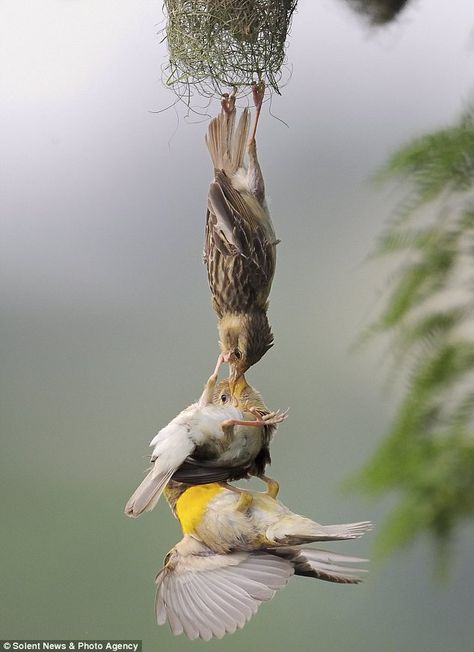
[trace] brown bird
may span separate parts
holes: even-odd
[[[221,112],[209,125],[206,141],[213,162],[215,177],[209,188],[204,258],[207,267],[209,283],[213,299],[213,307],[219,319],[218,328],[221,348],[231,366],[232,383],[251,366],[257,362],[273,344],[273,337],[267,316],[268,299],[275,270],[277,242],[265,199],[265,186],[257,156],[255,134],[264,92],[263,84],[254,84],[253,91],[257,114],[252,134],[249,142],[250,114],[248,108],[243,111],[236,127],[235,94],[223,96]],[[244,161],[247,152],[248,162]]]
[[[270,458],[268,446],[276,425],[286,418],[286,414],[267,411],[259,394],[241,378],[237,384],[237,399],[232,398],[228,380],[217,385],[218,371],[224,359],[221,354],[214,372],[209,379],[199,400],[184,410],[156,435],[150,445],[154,447],[151,459],[153,466],[127,503],[125,511],[129,516],[135,517],[154,508],[171,477],[194,485],[212,482],[225,482],[255,474],[268,481],[269,491],[273,493],[278,490],[276,483],[262,475]],[[231,487],[242,496],[241,508],[245,509],[249,501],[247,492]]]
[[[277,591],[285,586],[293,574],[343,584],[359,584],[365,570],[350,566],[367,560],[307,547],[310,542],[357,539],[372,528],[370,522],[364,522],[325,526],[292,512],[280,502],[265,494],[253,492],[251,506],[243,513],[238,506],[239,500],[234,494],[215,484],[191,487],[172,482],[166,492],[167,500],[181,524],[184,537],[166,556],[163,568],[157,577],[156,614],[158,624],[169,623],[173,634],[185,634],[188,638],[208,640],[214,637],[220,638],[243,627],[256,612],[261,603],[271,599]]]

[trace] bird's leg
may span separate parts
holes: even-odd
[[[227,427],[238,425],[260,427],[268,425],[276,425],[284,421],[288,415],[288,411],[281,413],[279,410],[261,415],[263,414],[255,407],[251,407],[247,409],[255,416],[255,421],[237,420],[227,420],[222,423],[222,427],[226,426]]]
[[[216,377],[217,380],[217,378],[220,368],[223,363],[228,361],[228,354],[225,353],[221,353],[218,357],[215,369],[211,377]]]
[[[249,188],[253,195],[258,199],[260,203],[263,203],[265,198],[265,186],[263,177],[257,156],[256,145],[256,133],[265,91],[265,85],[263,81],[257,82],[253,82],[252,87],[252,93],[256,111],[255,121],[251,136],[248,145],[247,151],[249,159],[248,174],[248,180]]]
[[[223,429],[228,428],[232,428],[239,425],[241,426],[245,426],[260,427],[266,423],[262,419],[253,421],[240,420],[234,419],[228,419],[230,420],[223,421],[221,425]]]
[[[258,412],[256,408],[249,408],[248,411],[255,415],[256,419],[254,421],[250,420],[228,419],[221,422],[221,426],[225,436],[225,439],[221,441],[224,446],[229,446],[234,437],[234,426],[241,426],[262,427],[279,424],[287,418],[287,411],[282,413],[278,411],[265,414],[263,416]]]
[[[264,96],[265,94],[265,84],[262,80],[258,82],[252,82],[252,94],[254,103],[256,108],[256,112],[255,121],[250,140],[250,143],[255,142],[257,128],[259,119]]]
[[[287,412],[281,413],[278,411],[268,413],[262,416],[262,415],[258,413],[257,409],[249,408],[249,412],[255,415],[256,419],[254,420],[243,420],[231,419],[223,421],[221,425],[223,429],[226,428],[230,428],[238,425],[243,426],[261,427],[268,425],[276,425],[287,419]]]
[[[279,483],[271,478],[265,475],[262,475],[258,477],[267,484],[267,492],[266,492],[270,497],[275,499],[277,496],[279,492]]]
[[[234,493],[239,494],[240,497],[236,507],[237,511],[244,512],[249,508],[253,501],[253,498],[251,493],[247,491],[233,486],[226,482],[220,482],[220,486]]]
[[[234,85],[231,93],[222,93],[221,105],[222,111],[229,116],[233,112],[235,108],[235,100],[237,89]]]
[[[212,402],[213,395],[216,383],[218,378],[218,374],[220,367],[225,360],[225,354],[220,354],[217,360],[216,366],[214,371],[207,381],[202,394],[198,402],[199,407],[204,407]]]

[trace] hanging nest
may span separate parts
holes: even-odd
[[[298,0],[163,0],[167,16],[166,36],[169,52],[169,63],[165,68],[165,82],[181,97],[186,96],[190,98],[195,90],[201,96],[209,97],[226,91],[231,87],[249,87],[253,81],[261,81],[278,93],[282,74],[281,70],[285,59],[285,43]]]

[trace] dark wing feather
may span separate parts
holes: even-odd
[[[214,181],[210,186],[209,192],[208,213],[208,225],[212,230],[212,236],[220,246],[218,250],[225,255],[245,254],[245,251],[248,256],[249,250],[247,235],[243,227],[243,220],[238,211],[227,198],[223,189],[223,184]]]
[[[196,485],[237,480],[249,477],[249,473],[250,465],[232,466],[219,466],[217,461],[207,461],[195,460],[189,457],[179,468],[172,477],[173,481],[181,482],[192,485]]]
[[[250,471],[250,475],[261,476],[265,474],[265,470],[267,465],[271,464],[270,445],[271,440],[276,429],[276,425],[268,425],[263,427],[263,437],[262,446],[252,465]],[[269,413],[262,410],[259,410],[262,416]]]
[[[249,194],[241,193],[233,187],[227,175],[222,171],[217,171],[215,181],[210,185],[206,229],[206,237],[204,259],[208,269],[209,284],[214,298],[214,307],[220,317],[225,311],[240,312],[259,308],[265,310],[275,269],[276,259],[276,243],[269,216],[261,208],[259,216],[254,214],[256,199]]]

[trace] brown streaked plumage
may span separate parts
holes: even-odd
[[[268,299],[275,270],[277,242],[265,199],[265,186],[257,156],[255,136],[256,124],[251,139],[247,143],[250,124],[250,112],[246,108],[242,113],[236,127],[235,99],[232,95],[224,97],[221,113],[210,122],[206,140],[213,163],[215,176],[209,190],[204,257],[207,268],[214,309],[219,319],[219,332],[221,349],[228,357],[232,371],[232,377],[236,379],[260,359],[273,344],[273,337],[267,317]],[[263,88],[256,85],[254,93],[258,116],[263,96]]]

